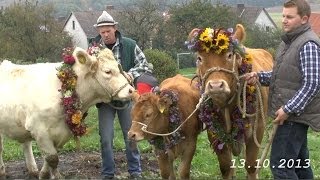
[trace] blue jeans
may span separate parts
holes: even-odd
[[[292,122],[287,119],[283,125],[279,125],[273,141],[272,146],[270,160],[270,166],[274,179],[313,179],[313,173],[311,167],[311,161],[309,157],[309,151],[307,145],[307,140],[308,126],[300,123]]]
[[[114,124],[115,114],[117,113],[125,143],[128,171],[130,175],[135,174],[141,174],[140,154],[136,143],[128,140],[127,134],[131,126],[131,119],[130,114],[132,106],[131,101],[127,108],[119,110],[120,109],[115,109],[108,104],[102,103],[98,109],[99,127],[100,140],[101,144],[102,166],[102,176],[109,177],[113,177],[115,172],[115,166],[113,150],[114,128]]]

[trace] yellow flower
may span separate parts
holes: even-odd
[[[245,128],[250,128],[251,124],[249,123],[245,123]]]
[[[218,54],[219,54],[223,51],[228,49],[229,47],[229,39],[225,34],[219,33],[216,39],[214,40],[216,40],[216,44],[215,45],[220,49],[216,50],[217,55]]]
[[[64,71],[59,71],[58,74],[58,76],[64,78],[66,75]]]
[[[247,88],[248,86],[248,91],[251,95],[252,94],[255,92],[255,86],[248,85]]]
[[[198,39],[204,42],[212,42],[213,39],[212,38],[213,29],[209,28],[206,28],[204,32],[200,34],[200,38]]]
[[[204,50],[208,53],[210,50],[212,46],[212,42],[207,42],[209,43],[202,43],[201,45],[203,50]]]
[[[246,62],[252,64],[253,60],[253,58],[251,54],[246,54],[245,56],[245,60],[248,61]]]
[[[77,82],[77,79],[74,77],[70,79],[72,87],[75,87]]]
[[[70,87],[74,88],[76,85],[77,79],[75,77],[71,77],[73,78],[68,79],[67,83]]]
[[[212,42],[213,40],[213,29],[209,28],[206,28],[205,31],[200,34],[199,40],[202,41],[201,45],[202,49],[206,51],[207,52],[211,51],[210,50],[213,46]]]
[[[72,123],[76,125],[79,125],[80,124],[82,119],[82,115],[81,111],[77,111],[74,115],[73,113],[71,120],[72,118]]]
[[[216,134],[212,131],[208,131],[208,133],[211,138],[215,138],[216,136]]]

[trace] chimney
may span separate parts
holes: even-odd
[[[244,4],[237,4],[237,13],[240,18],[241,18],[242,15],[245,9],[245,8]]]
[[[107,12],[114,9],[114,6],[112,5],[106,5],[106,8]]]
[[[237,4],[237,8],[239,12],[240,10],[240,12],[245,8],[244,4]]]

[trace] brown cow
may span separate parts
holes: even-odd
[[[160,94],[147,93],[134,97],[134,105],[131,112],[132,120],[132,125],[128,135],[131,140],[138,141],[146,139],[153,145],[157,157],[161,175],[163,179],[175,179],[174,167],[173,162],[179,156],[181,159],[181,163],[179,169],[179,174],[181,179],[190,179],[190,168],[192,159],[195,152],[197,137],[201,130],[198,118],[198,111],[194,111],[198,102],[200,97],[198,88],[195,86],[195,82],[191,82],[191,80],[180,75],[175,75],[177,76],[164,80],[160,85]],[[151,134],[145,131],[163,134],[173,132],[182,122],[185,122],[177,132],[168,136],[159,136]],[[142,130],[142,126],[146,128],[146,130]]]
[[[244,47],[241,44],[245,36],[245,31],[243,25],[237,24],[235,33],[229,30],[205,28],[207,29],[195,29],[190,32],[189,37],[189,48],[195,50],[197,54],[197,74],[200,80],[202,96],[212,98],[206,103],[201,103],[200,108],[200,118],[206,125],[209,139],[218,157],[221,172],[224,179],[231,179],[234,174],[234,167],[246,166],[248,179],[257,179],[257,174],[256,170],[258,159],[259,146],[262,140],[264,131],[264,117],[267,107],[267,95],[268,89],[264,88],[259,91],[258,87],[246,85],[241,75],[253,71],[257,72],[271,70],[273,65],[273,59],[271,54],[264,50],[260,49],[252,49]],[[245,142],[245,157],[240,162],[232,157],[232,154],[237,156],[241,153],[242,142]],[[260,97],[255,92],[261,92],[262,99],[259,106],[256,106]],[[244,117],[245,113],[250,114]],[[260,110],[261,106],[264,109]]]

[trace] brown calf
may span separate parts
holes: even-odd
[[[198,110],[188,119],[188,116],[193,113],[199,100],[199,92],[194,83],[191,83],[191,80],[180,75],[176,75],[175,77],[164,80],[160,85],[160,95],[149,93],[134,97],[134,105],[131,112],[132,120],[132,125],[128,135],[131,140],[138,141],[146,139],[154,146],[158,161],[161,177],[164,179],[175,179],[175,175],[173,162],[177,157],[181,157],[181,163],[179,167],[179,174],[181,179],[190,179],[190,168],[192,159],[195,152],[197,136],[200,132],[200,124],[197,118],[198,116]],[[168,136],[158,136],[147,132],[163,134],[173,132],[183,121],[186,121],[176,133]],[[142,130],[142,126],[147,129]]]

